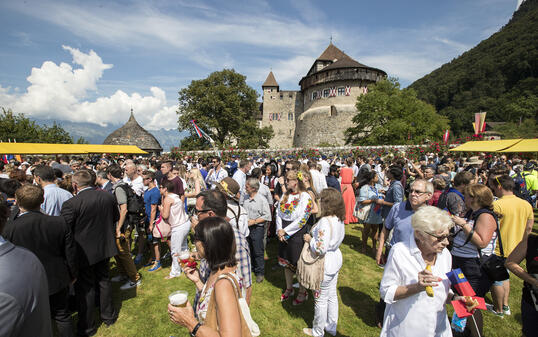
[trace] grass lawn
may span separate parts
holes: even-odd
[[[161,270],[152,274],[141,268],[143,283],[138,289],[122,292],[118,288],[120,284],[114,284],[115,306],[120,309],[118,321],[108,329],[104,324],[100,326],[97,336],[131,337],[152,336],[190,336],[186,329],[175,325],[169,320],[167,312],[168,294],[176,290],[189,290],[189,299],[192,303],[195,290],[193,284],[183,276],[170,280],[163,280],[169,271],[169,264]],[[346,236],[341,248],[345,260],[338,279],[339,312],[338,336],[379,336],[380,330],[375,325],[375,305],[379,299],[378,286],[383,270],[376,266],[374,259],[358,252],[360,241],[360,225],[347,225]],[[266,280],[260,284],[254,284],[251,306],[251,314],[260,327],[263,336],[302,336],[302,327],[311,327],[313,316],[313,301],[311,296],[305,304],[296,307],[291,305],[291,301],[281,303],[279,299],[282,290],[285,286],[283,269],[272,270],[272,266],[276,263],[277,244],[274,240],[267,244],[270,259],[266,264]],[[512,275],[510,302],[512,315],[501,319],[494,316],[488,312],[484,313],[485,336],[521,336],[521,324],[520,304],[522,281]],[[492,303],[489,295],[485,301]]]

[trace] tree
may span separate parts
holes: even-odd
[[[54,122],[52,126],[41,126],[32,121],[23,114],[14,114],[12,110],[3,108],[0,117],[0,140],[5,142],[12,141],[30,143],[62,143],[66,144],[73,143],[73,140],[69,133],[60,126]]]
[[[418,99],[413,89],[400,90],[400,85],[395,78],[391,78],[379,82],[369,87],[369,94],[358,96],[356,105],[358,112],[353,118],[354,126],[346,130],[346,140],[347,144],[364,145],[416,144],[441,138],[444,130],[448,128],[448,118],[438,115],[433,106]]]
[[[494,130],[497,131],[501,134],[503,138],[507,139],[528,138],[538,138],[538,130],[535,119],[526,119],[521,122],[521,124],[509,122],[499,126]]]
[[[183,140],[181,144],[190,147],[194,147],[200,144],[200,140],[196,140],[197,136],[191,124],[191,120],[195,120],[197,125],[212,137],[217,146],[221,148],[235,144],[241,148],[266,148],[273,134],[272,127],[258,128],[254,115],[258,108],[256,100],[258,96],[255,90],[247,85],[245,81],[246,77],[236,72],[232,69],[225,69],[221,71],[211,73],[206,79],[192,81],[190,85],[179,92],[179,129],[189,130],[191,136]]]

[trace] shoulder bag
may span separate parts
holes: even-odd
[[[227,279],[232,283],[235,292],[238,305],[241,311],[240,317],[241,321],[241,327],[242,337],[256,337],[260,335],[259,327],[257,324],[252,318],[250,314],[250,310],[246,301],[242,295],[237,282],[235,278],[227,273],[219,276],[215,283],[222,279]],[[219,331],[218,326],[217,312],[215,294],[215,289],[213,289],[208,305],[204,325],[208,326],[217,331]]]
[[[488,277],[491,281],[503,281],[509,279],[509,275],[507,270],[505,267],[506,256],[505,258],[504,253],[499,227],[499,223],[496,217],[494,215],[497,227],[496,230],[501,256],[498,256],[494,253],[488,256],[486,255],[483,256],[480,249],[477,248],[480,258],[480,265],[483,272],[485,272]]]
[[[159,238],[164,242],[170,236],[171,230],[171,226],[163,219],[161,215],[159,215],[159,217],[154,223],[154,227],[152,233],[154,238]]]
[[[366,205],[362,205],[360,201],[357,200],[357,201],[353,215],[357,218],[359,223],[364,223],[368,217],[371,210],[372,204],[373,203],[370,203]]]
[[[321,256],[311,251],[309,243],[305,242],[299,259],[297,263],[297,267],[296,274],[298,282],[307,289],[315,290],[319,290],[324,276],[324,261],[325,255]],[[330,232],[329,237],[329,242],[332,240],[332,223],[328,218]]]

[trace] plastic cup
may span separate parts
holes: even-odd
[[[182,268],[183,268],[189,263],[190,259],[190,252],[188,251],[182,251],[179,255],[179,260],[181,267]]]
[[[188,293],[187,291],[179,290],[181,291],[176,291],[170,294],[169,297],[169,301],[171,305],[178,307],[186,307],[187,302],[188,298]]]

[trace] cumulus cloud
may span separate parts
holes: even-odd
[[[63,62],[58,65],[51,61],[45,61],[40,68],[32,68],[31,73],[27,78],[30,84],[24,93],[18,93],[10,88],[0,86],[0,106],[10,108],[17,113],[22,113],[33,118],[64,120],[79,122],[88,122],[103,125],[124,123],[127,119],[132,108],[138,121],[143,125],[151,129],[166,128],[177,128],[176,106],[168,106],[165,92],[157,87],[150,87],[151,95],[145,96],[138,93],[128,94],[120,90],[108,97],[100,97],[92,101],[88,100],[88,95],[97,91],[97,85],[105,70],[113,68],[113,64],[105,64],[99,55],[92,50],[87,54],[78,49],[67,46],[62,47],[71,54],[75,68],[68,64]]]

